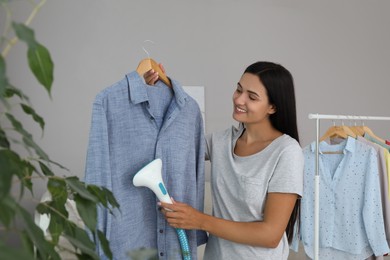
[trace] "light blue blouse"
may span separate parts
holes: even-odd
[[[320,239],[319,259],[364,259],[373,254],[379,256],[389,252],[388,246],[385,235],[379,183],[377,154],[373,147],[349,137],[340,144],[331,145],[325,142],[320,143],[319,165],[320,183],[320,217],[320,227],[319,233]],[[304,148],[305,161],[304,176],[304,190],[302,199],[301,220],[301,238],[307,255],[313,259],[314,247],[314,186],[315,164],[315,142]],[[325,151],[342,151],[342,154],[326,154]]]

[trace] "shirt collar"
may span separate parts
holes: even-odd
[[[126,78],[128,82],[128,89],[129,99],[132,103],[137,104],[145,101],[149,101],[147,93],[146,87],[150,87],[145,83],[141,77],[137,72],[138,71],[134,71],[126,75]],[[174,93],[174,97],[179,107],[183,107],[188,98],[188,94],[184,91],[181,85],[176,81],[171,79],[172,87]],[[157,80],[156,85],[157,86],[160,84],[165,84],[162,82]]]
[[[148,100],[147,92],[145,87],[146,85],[143,81],[142,79],[137,72],[138,71],[134,71],[126,75],[126,78],[128,82],[128,91],[129,99],[132,103],[137,104]]]
[[[319,153],[322,153],[322,151],[328,151],[328,148],[333,147],[337,149],[342,150],[345,155],[346,151],[353,153],[355,150],[355,145],[356,139],[352,138],[353,137],[348,137],[346,140],[339,144],[335,145],[331,145],[324,141],[320,142],[319,149]],[[312,142],[311,145],[311,150],[312,152],[316,152],[316,142]]]

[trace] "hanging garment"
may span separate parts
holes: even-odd
[[[325,142],[321,142],[319,147],[320,203],[319,224],[320,245],[319,259],[365,259],[373,254],[380,256],[390,252],[386,239],[384,228],[378,171],[378,162],[376,151],[371,147],[348,136],[341,144],[331,145]],[[316,148],[314,142],[304,148],[305,161],[304,180],[304,191],[302,199],[301,220],[301,238],[307,255],[312,259],[314,254],[314,181]],[[343,152],[340,154],[325,154],[324,151]]]
[[[134,71],[118,82],[100,92],[96,97],[93,104],[92,119],[87,156],[85,179],[87,183],[104,186],[111,190],[120,205],[120,211],[115,211],[114,216],[104,209],[98,209],[98,228],[103,231],[109,241],[115,259],[128,259],[127,253],[141,248],[149,248],[158,250],[159,259],[181,259],[180,246],[175,230],[168,225],[163,215],[158,209],[156,197],[150,189],[135,187],[132,183],[133,176],[144,166],[156,158],[161,158],[163,163],[162,176],[170,195],[176,200],[184,202],[203,212],[204,192],[204,160],[205,148],[202,116],[199,107],[194,99],[186,94],[178,82],[172,80],[173,88],[173,93],[167,92],[166,85],[159,81],[153,86],[146,85],[138,73]],[[207,237],[205,232],[197,231],[187,231],[190,246],[193,259],[197,259],[197,245],[205,243]],[[107,259],[98,244],[97,249],[100,259]],[[151,91],[147,88],[156,88]],[[157,88],[162,88],[161,93]]]
[[[302,149],[296,140],[285,134],[275,139],[264,150],[249,156],[239,156],[234,153],[234,148],[237,140],[243,132],[244,128],[241,123],[239,128],[233,127],[207,136],[207,156],[212,162],[211,177],[213,208],[213,216],[234,221],[241,221],[245,222],[262,221],[264,217],[264,208],[268,192],[303,194],[303,156]],[[204,260],[267,259],[287,260],[289,252],[289,247],[286,234],[284,234],[277,248],[266,248],[241,244],[226,240],[210,235],[205,251]]]
[[[387,155],[389,152],[384,148],[376,144],[371,142],[360,136],[358,136],[357,140],[370,146],[374,148],[377,154],[378,162],[378,172],[380,183],[380,189],[382,206],[384,223],[386,239],[389,245],[390,239],[390,199],[388,195],[388,173],[386,163]]]

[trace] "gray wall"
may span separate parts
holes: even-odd
[[[281,63],[291,71],[295,79],[299,128],[303,147],[315,139],[315,123],[307,117],[309,113],[390,116],[388,110],[390,66],[390,36],[388,27],[390,23],[390,2],[386,0],[365,1],[361,0],[289,0],[246,0],[242,1],[226,0],[193,1],[177,0],[154,1],[150,0],[137,1],[119,0],[112,1],[94,0],[53,0],[47,2],[30,26],[36,30],[36,38],[49,49],[55,64],[55,77],[51,101],[29,73],[25,57],[25,45],[17,44],[7,58],[9,75],[12,83],[29,94],[36,109],[46,120],[45,136],[41,139],[39,128],[26,119],[25,125],[36,133],[36,139],[53,159],[68,167],[73,175],[83,176],[93,98],[99,91],[122,78],[126,73],[135,70],[140,60],[147,56],[142,49],[143,44],[154,59],[164,64],[169,76],[186,85],[205,85],[206,105],[206,131],[210,132],[226,128],[234,123],[231,117],[232,106],[231,97],[237,82],[246,66],[258,60],[267,60]],[[367,122],[378,136],[390,139],[390,122]],[[29,13],[28,5],[16,0],[12,5],[17,21],[24,21]],[[333,123],[324,120],[322,132]],[[142,43],[147,39],[154,41],[154,45]]]
[[[303,146],[315,139],[315,123],[306,116],[311,113],[389,116],[388,110],[390,66],[390,34],[388,28],[390,21],[390,2],[385,0],[379,1],[320,1],[306,0],[284,1],[280,0],[236,1],[231,0],[189,1],[170,0],[160,1],[129,1],[125,0],[107,1],[98,0],[66,1],[53,0],[47,2],[30,26],[36,30],[36,36],[51,52],[55,65],[55,78],[51,101],[30,74],[26,65],[24,44],[17,44],[7,58],[10,80],[29,94],[36,109],[46,120],[45,136],[42,140],[37,127],[31,127],[37,134],[36,139],[46,149],[53,159],[62,162],[75,174],[82,177],[90,123],[92,101],[97,93],[137,67],[139,61],[147,56],[141,48],[146,47],[154,59],[164,64],[168,75],[186,85],[205,85],[206,105],[206,132],[223,129],[234,123],[231,117],[232,106],[231,97],[237,82],[246,66],[257,60],[268,60],[281,63],[290,70],[295,77],[299,128]],[[390,122],[367,122],[374,132],[384,138],[390,138]],[[28,10],[22,0],[13,4],[16,19],[23,21],[27,16]],[[331,125],[331,121],[324,121],[322,133]],[[146,39],[153,40],[155,44],[143,44]],[[26,126],[34,124],[26,121]]]

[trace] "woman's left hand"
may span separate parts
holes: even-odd
[[[160,203],[161,208],[161,212],[165,215],[165,217],[170,225],[175,228],[188,229],[201,229],[202,225],[202,218],[204,214],[200,212],[192,207],[184,203],[174,201],[173,204],[164,203]]]

